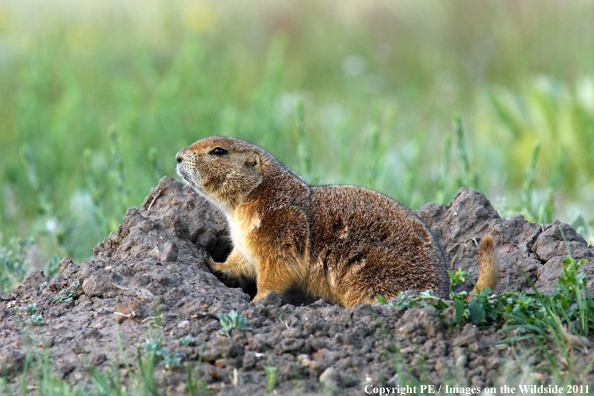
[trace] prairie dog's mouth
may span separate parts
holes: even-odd
[[[182,177],[184,181],[189,183],[189,179],[187,169],[180,164],[177,164],[176,169],[177,174]]]
[[[183,180],[193,188],[197,188],[198,187],[196,184],[194,175],[185,167],[184,167],[181,163],[176,166],[176,170],[179,176],[181,176]]]

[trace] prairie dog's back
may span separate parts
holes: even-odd
[[[340,185],[312,187],[310,225],[310,234],[315,236],[311,239],[310,260],[317,265],[333,289],[353,291],[348,299],[371,300],[377,295],[382,295],[387,298],[395,297],[399,292],[411,289],[422,290],[433,289],[437,296],[446,297],[448,291],[447,258],[439,243],[421,220],[402,204],[382,194],[357,186]]]

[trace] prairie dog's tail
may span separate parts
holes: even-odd
[[[496,252],[492,236],[488,235],[482,239],[479,245],[479,262],[480,266],[478,279],[472,292],[478,293],[478,291],[488,287],[493,291],[496,285],[497,285],[499,272],[499,264],[496,256]]]

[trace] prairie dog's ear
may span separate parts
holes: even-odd
[[[260,156],[256,153],[251,153],[248,160],[247,160],[246,164],[253,167],[258,171],[262,170],[261,169],[261,161]]]

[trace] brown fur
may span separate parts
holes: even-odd
[[[198,141],[177,153],[178,172],[187,183],[222,209],[229,221],[234,249],[224,263],[209,262],[212,268],[232,278],[256,279],[258,291],[254,301],[273,291],[282,294],[295,287],[333,303],[348,306],[361,302],[372,302],[378,294],[388,299],[396,296],[398,292],[411,289],[421,291],[432,289],[436,296],[447,298],[449,282],[447,272],[448,261],[441,245],[421,220],[402,204],[384,195],[361,187],[341,185],[335,186],[309,186],[307,182],[260,147],[239,139],[219,137],[210,137]],[[217,155],[212,152],[217,148],[225,150],[225,154]]]
[[[479,260],[480,266],[478,279],[472,292],[477,293],[488,286],[492,291],[495,287],[498,281],[499,269],[494,244],[493,240],[491,235],[488,235],[482,239],[479,245]]]

